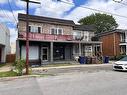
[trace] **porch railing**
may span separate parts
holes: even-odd
[[[35,33],[31,33],[30,31],[29,35],[29,39],[32,40],[36,40],[41,41],[41,40],[45,41],[49,41],[51,40],[54,41],[52,40],[61,41],[73,41],[74,40],[72,35],[57,35],[47,34]],[[26,32],[19,32],[18,34],[18,38],[24,39],[25,41],[26,37]]]

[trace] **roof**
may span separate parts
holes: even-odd
[[[34,22],[46,23],[53,24],[64,25],[69,26],[73,26],[76,24],[71,20],[67,20],[54,18],[39,16],[32,15],[28,15],[29,21]],[[18,14],[18,19],[22,21],[26,21],[26,14]]]
[[[103,36],[108,35],[114,33],[122,33],[127,32],[127,30],[123,29],[116,29],[111,31],[105,32],[104,32],[96,34],[96,36],[100,37]]]
[[[93,25],[75,25],[74,28],[74,30],[87,31],[95,31],[95,26]]]

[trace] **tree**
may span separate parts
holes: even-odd
[[[94,13],[96,14],[93,14],[89,16],[83,18],[78,21],[81,25],[95,25],[95,28],[97,29],[95,29],[97,33],[109,31],[116,29],[118,26],[118,25],[112,15],[103,14],[99,13]]]

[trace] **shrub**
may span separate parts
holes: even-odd
[[[13,67],[14,65],[16,72],[19,73],[17,74],[21,76],[23,74],[23,70],[25,67],[26,61],[22,59],[18,59],[14,62]]]

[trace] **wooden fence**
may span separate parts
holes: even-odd
[[[7,55],[6,56],[6,63],[11,63],[15,62],[16,56],[15,54],[9,54]]]

